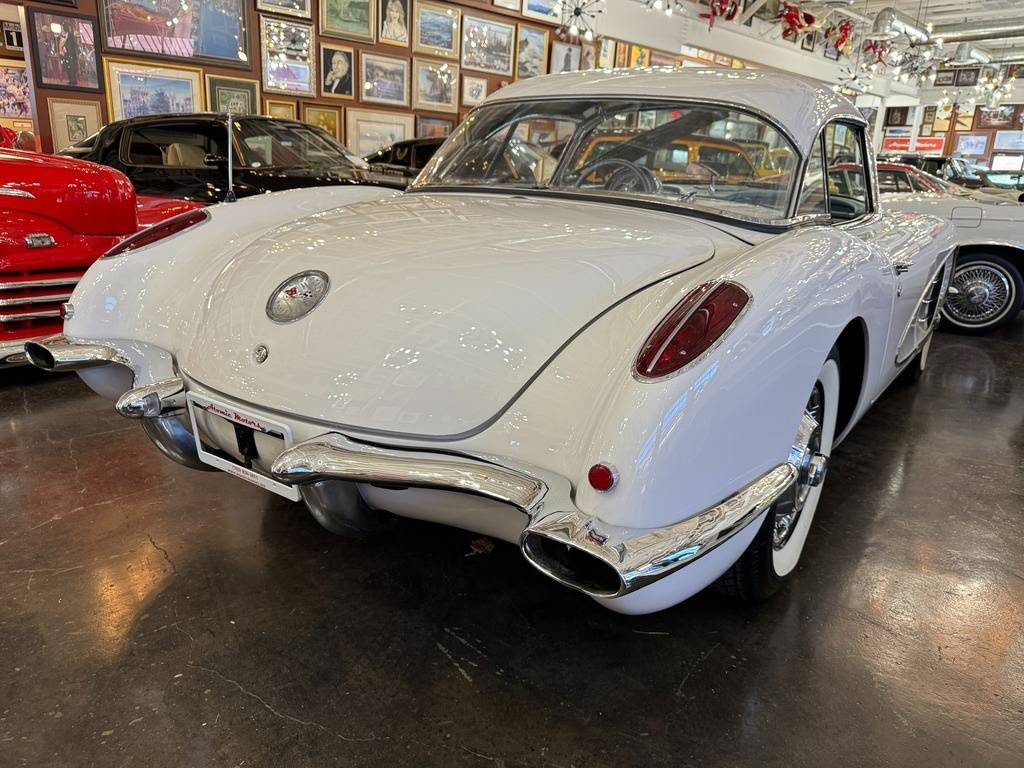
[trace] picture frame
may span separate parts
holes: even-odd
[[[352,47],[321,41],[320,46],[320,69],[319,88],[321,96],[326,98],[346,100],[354,100],[355,96],[356,68],[356,52]]]
[[[391,106],[408,107],[410,102],[410,59],[390,56],[364,51],[359,58],[360,84],[359,100],[364,103],[381,104]]]
[[[957,136],[955,152],[959,155],[967,157],[977,157],[984,156],[988,151],[989,134],[985,133],[964,133]]]
[[[594,43],[581,43],[581,56],[579,70],[592,70],[596,69],[597,63],[597,45]]]
[[[966,131],[970,131],[974,129],[975,115],[975,109],[966,114],[959,111],[956,112],[954,130],[959,132]]]
[[[598,60],[598,67],[602,69],[609,69],[615,67],[615,52],[616,42],[608,38],[602,38],[599,45]]]
[[[416,120],[416,138],[425,138],[448,137],[454,128],[454,120],[431,117],[420,117],[418,116]]]
[[[385,146],[415,137],[415,117],[410,113],[388,112],[349,108],[346,115],[346,140],[344,144],[353,152],[361,157],[365,157]]]
[[[409,10],[410,0],[376,0],[378,21],[377,42],[381,44],[403,47],[410,47],[410,15]]]
[[[51,89],[102,93],[104,84],[99,51],[96,44],[99,39],[99,28],[96,20],[90,16],[53,11],[29,6],[27,22],[32,49],[32,61],[36,86]]]
[[[249,27],[250,23],[249,0],[191,0],[183,7],[179,6],[173,11],[154,10],[154,4],[144,4],[136,0],[97,0],[103,52],[129,55],[133,57],[202,61],[251,70],[251,55],[249,49]],[[155,6],[160,10],[168,6],[164,4]]]
[[[813,52],[815,48],[817,35],[817,31],[813,31],[802,35],[800,41],[800,48],[805,51]]]
[[[646,67],[650,65],[651,49],[647,47],[638,45],[631,45],[629,51],[629,68],[635,68]]]
[[[556,40],[552,45],[548,72],[555,73],[576,71],[580,68],[581,50],[581,46]]]
[[[343,135],[343,117],[341,108],[329,107],[311,104],[303,104],[303,122],[316,126],[324,130],[340,142]]]
[[[97,132],[103,124],[102,113],[102,105],[100,101],[91,100],[49,97],[47,103],[53,147],[53,152],[58,152]]]
[[[628,67],[629,57],[629,43],[617,42],[615,52],[615,68],[624,68]]]
[[[376,0],[319,0],[320,34],[324,36],[374,43],[376,28]]]
[[[522,0],[521,7],[521,12],[524,17],[545,21],[552,24],[557,24],[561,22],[562,6],[562,0]]]
[[[1,21],[0,25],[3,35],[2,43],[4,48],[9,51],[20,52],[24,51],[24,38],[21,26],[18,22],[10,21]]]
[[[518,12],[520,9],[522,4],[522,0],[493,0],[493,4],[494,6]]]
[[[933,84],[936,87],[941,87],[952,86],[955,84],[956,74],[956,69],[939,69],[936,74],[936,78]]]
[[[978,82],[980,74],[980,68],[976,67],[965,67],[955,70],[955,84],[957,88],[966,87],[974,87]]]
[[[547,28],[524,24],[517,24],[517,37],[515,71],[515,79],[525,79],[547,73],[548,66],[549,32]]]
[[[432,111],[457,113],[459,98],[459,66],[451,62],[432,60],[414,57],[413,61],[412,78],[413,89],[412,104],[414,109]]]
[[[838,61],[840,54],[839,50],[832,39],[825,38],[823,44],[823,57],[832,61]]]
[[[311,10],[311,0],[256,0],[256,9],[260,11],[292,16],[305,19],[311,19],[312,14]]]
[[[488,94],[488,87],[489,83],[486,77],[477,77],[463,74],[462,79],[462,89],[461,102],[462,106],[467,106],[474,107],[482,103]]]
[[[238,78],[219,75],[214,75],[207,73],[205,77],[206,81],[206,104],[209,111],[220,113],[225,113],[229,112],[233,115],[260,115],[260,84],[257,80],[245,78]]]
[[[652,50],[650,54],[650,67],[666,67],[671,68],[675,66],[676,62],[676,56],[662,51]],[[587,46],[583,43],[583,54],[581,58],[581,69],[586,69],[586,52]]]
[[[994,150],[1024,151],[1024,130],[1000,130],[995,133],[993,145]]]
[[[460,26],[461,12],[458,8],[451,5],[435,3],[427,0],[415,0],[412,30],[412,49],[414,53],[422,53],[437,57],[458,60],[460,51]]]
[[[297,120],[297,113],[296,102],[276,99],[265,98],[263,114],[267,116],[278,119]]]
[[[313,57],[313,28],[311,24],[260,15],[260,34],[263,77],[263,88],[264,92],[293,95],[315,96],[316,69]]]
[[[516,26],[510,23],[474,16],[464,12],[462,19],[461,53],[460,60],[461,66],[465,69],[509,77],[513,76],[513,65],[516,34]]]
[[[189,113],[198,111],[205,102],[203,87],[203,71],[199,68],[173,64],[104,57],[103,64],[107,87],[106,93],[109,119],[115,121],[149,114],[172,113]]]
[[[978,129],[1008,129],[1013,127],[1014,123],[1014,119],[1017,109],[1016,105],[1002,105],[993,109],[979,108],[976,114],[976,118],[975,122]]]
[[[903,126],[907,125],[909,111],[907,107],[891,107],[886,109],[884,125],[887,127],[892,126]]]

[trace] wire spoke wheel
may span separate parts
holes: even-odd
[[[955,323],[967,326],[983,327],[999,321],[1016,303],[1017,287],[1012,275],[1002,265],[986,260],[968,262],[958,267],[951,280],[952,289],[946,299],[944,310],[948,318]]]

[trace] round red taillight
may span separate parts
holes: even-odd
[[[596,490],[600,492],[609,491],[615,484],[618,478],[616,470],[610,465],[599,463],[591,467],[588,473],[588,480],[591,486]]]

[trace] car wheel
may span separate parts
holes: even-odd
[[[1019,270],[1012,262],[1001,256],[993,254],[974,254],[958,260],[954,270],[942,312],[946,327],[961,333],[976,334],[986,333],[1013,320],[1021,310],[1024,299],[1024,281]]]
[[[764,600],[776,592],[798,564],[820,498],[824,476],[823,466],[813,467],[806,465],[801,468],[796,481],[768,512],[756,536],[742,556],[717,582],[720,590],[736,598],[753,601]],[[819,424],[809,443],[810,455],[829,456],[835,437],[840,379],[838,353],[834,350],[820,370],[804,411]]]

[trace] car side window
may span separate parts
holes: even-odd
[[[910,173],[906,174],[911,190],[915,192],[931,192],[932,190],[919,178],[915,174]]]
[[[225,157],[227,141],[226,127],[216,124],[182,124],[160,125],[155,124],[130,128],[127,139],[126,162],[131,165],[194,169],[207,168],[205,161],[207,156]]]
[[[823,133],[825,156],[830,179],[828,187],[829,211],[834,219],[856,219],[869,211],[868,186],[866,181],[864,149],[861,128],[848,124],[835,122],[827,125]],[[841,172],[845,183],[841,184],[832,184],[833,172]]]
[[[801,187],[800,197],[797,212],[797,216],[827,213],[825,182],[821,146],[821,141],[816,142],[807,162]]]
[[[883,193],[895,193],[899,191],[898,185],[895,172],[888,170],[880,170],[878,172],[879,191]]]

